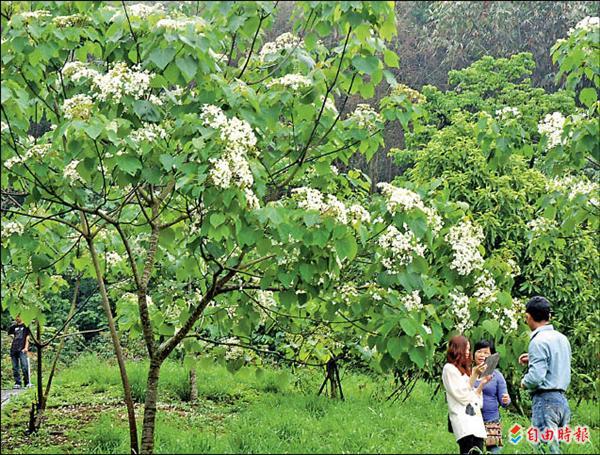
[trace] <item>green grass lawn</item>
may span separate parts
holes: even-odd
[[[433,397],[434,386],[419,382],[407,401],[392,403],[385,399],[393,389],[391,378],[379,378],[347,371],[341,373],[346,398],[344,402],[316,396],[322,377],[320,371],[267,368],[257,372],[255,367],[244,368],[233,375],[221,366],[206,363],[198,368],[198,403],[189,403],[189,384],[184,367],[170,361],[161,370],[161,390],[155,448],[157,453],[451,453],[458,452],[453,435],[446,431],[447,409],[443,392]],[[59,372],[50,398],[46,424],[35,436],[25,436],[28,411],[36,391],[29,390],[2,409],[2,453],[126,453],[129,448],[125,407],[120,403],[121,389],[116,366],[88,355],[69,368]],[[600,412],[597,402],[584,402],[573,410],[571,426],[586,425],[590,427],[592,444],[565,446],[565,453],[597,453],[600,434]],[[134,398],[141,403],[145,393],[145,365],[139,362],[128,364]],[[513,423],[529,426],[527,419],[503,410],[504,434]],[[524,442],[515,446],[507,442],[504,453],[531,453],[531,447]],[[138,403],[139,420],[141,426],[142,406]]]

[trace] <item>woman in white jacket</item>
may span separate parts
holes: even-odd
[[[487,435],[481,412],[482,402],[482,388],[491,378],[491,374],[482,379],[478,387],[474,389],[474,384],[478,377],[485,369],[485,364],[471,370],[472,363],[469,340],[463,336],[455,336],[450,340],[447,355],[447,362],[444,366],[442,376],[443,383],[445,388],[449,411],[449,419],[460,450],[460,454],[483,453],[483,444]]]

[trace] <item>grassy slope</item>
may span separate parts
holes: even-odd
[[[418,384],[410,398],[403,404],[386,402],[385,398],[392,389],[392,382],[354,373],[343,373],[342,381],[347,400],[342,402],[315,396],[321,381],[320,372],[267,369],[257,376],[254,368],[243,369],[234,376],[217,365],[205,365],[198,369],[199,401],[195,406],[181,400],[190,397],[184,368],[169,362],[163,369],[161,375],[162,402],[159,412],[156,447],[156,453],[252,453],[316,453],[455,453],[457,447],[451,434],[446,431],[446,407],[443,392],[431,399],[433,388],[424,383]],[[119,453],[127,451],[127,429],[124,408],[118,403],[121,391],[116,367],[87,356],[57,376],[54,392],[51,397],[47,423],[37,435],[30,437],[24,436],[27,418],[27,407],[33,398],[34,391],[29,391],[2,410],[2,453],[62,453],[70,452]],[[591,439],[597,444],[581,446],[573,444],[565,449],[567,453],[598,453],[598,438],[600,434],[600,411],[596,403],[582,403],[573,413],[572,425],[585,424],[592,427]],[[137,363],[129,366],[134,396],[139,401],[144,399],[145,365]],[[504,412],[505,432],[515,421],[528,426],[527,420]],[[530,447],[524,444],[513,446],[507,444],[504,453],[531,453]]]

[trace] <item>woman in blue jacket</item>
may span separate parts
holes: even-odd
[[[510,404],[511,400],[507,390],[506,380],[498,369],[493,371],[491,380],[483,386],[483,399],[482,414],[487,434],[486,445],[488,453],[500,453],[502,448],[502,430],[500,421],[499,404],[506,408]],[[495,352],[493,344],[489,341],[485,340],[481,340],[474,345],[474,360],[476,365],[482,365],[486,358]],[[479,381],[475,381],[475,387],[479,386]]]

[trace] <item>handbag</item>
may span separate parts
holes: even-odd
[[[486,446],[489,447],[496,446],[501,447],[503,446],[502,439],[502,430],[501,423],[498,421],[494,422],[488,422],[484,424],[486,429],[487,436],[486,441]]]

